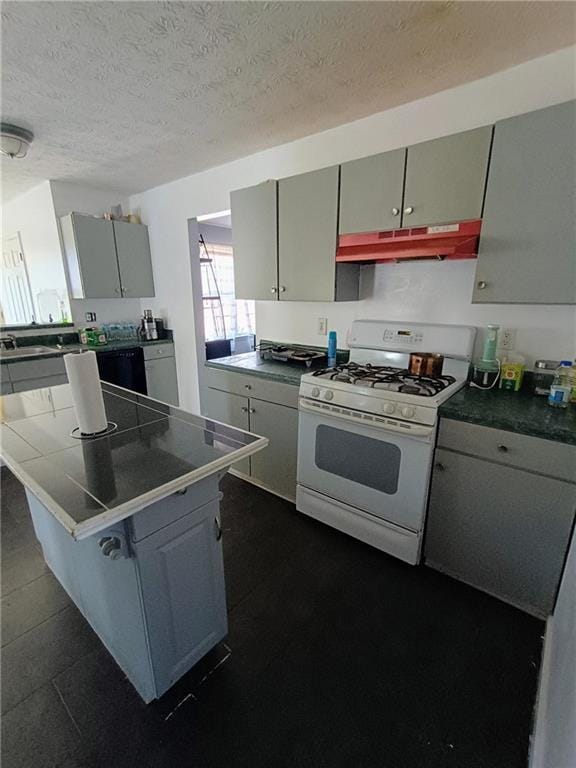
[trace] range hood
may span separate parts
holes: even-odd
[[[469,259],[477,257],[482,220],[472,220],[458,223],[375,232],[339,235],[336,262],[379,263],[412,259],[417,260]]]

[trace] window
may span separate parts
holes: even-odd
[[[202,272],[202,289],[204,308],[205,340],[209,341],[226,338],[233,339],[239,336],[255,334],[255,313],[254,300],[236,300],[234,286],[233,250],[231,246],[200,242],[200,253]]]

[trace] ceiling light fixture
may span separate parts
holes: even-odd
[[[15,125],[6,123],[0,123],[0,153],[11,158],[24,158],[33,139],[34,135],[31,131]]]

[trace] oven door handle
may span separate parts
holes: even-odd
[[[364,418],[365,414],[347,407],[345,411],[360,413],[358,417],[343,413],[339,406],[329,406],[302,398],[298,402],[300,411],[330,418],[337,421],[344,420],[362,426],[415,438],[432,438],[435,432],[435,426],[415,424],[408,422],[399,422],[388,418],[366,414],[369,418]],[[400,426],[406,424],[409,426]]]

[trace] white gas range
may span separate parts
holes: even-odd
[[[416,564],[420,558],[431,466],[437,430],[438,406],[465,385],[476,332],[474,327],[373,321],[354,321],[349,340],[350,360],[347,364],[306,374],[302,377],[299,395],[299,427],[297,509],[410,563]],[[416,376],[408,372],[410,353],[433,352],[444,356],[441,376]]]

